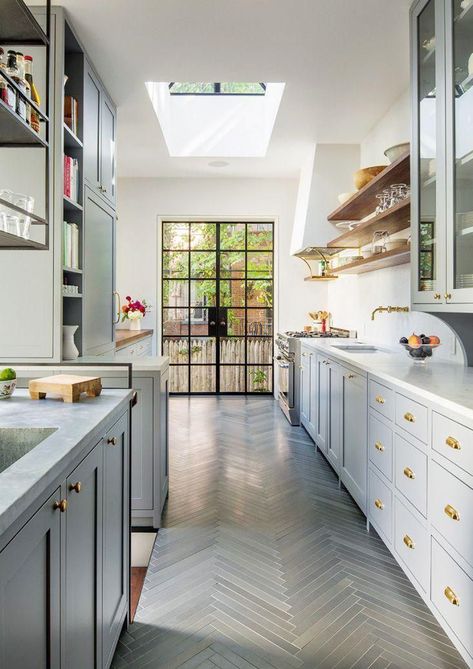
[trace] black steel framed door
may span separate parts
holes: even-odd
[[[241,222],[184,222],[164,221],[162,225],[162,353],[170,357],[170,391],[176,393],[273,393],[273,364],[274,234],[273,223]]]

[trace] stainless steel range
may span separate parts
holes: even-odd
[[[318,332],[290,331],[283,333],[278,333],[276,341],[278,352],[276,359],[278,371],[279,387],[279,403],[282,410],[292,425],[300,425],[300,378],[301,348],[300,344],[302,339],[325,338],[356,337],[356,333],[338,328],[333,328],[325,333]]]

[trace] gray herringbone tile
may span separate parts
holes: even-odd
[[[113,668],[218,669],[463,669],[465,664],[375,532],[367,534],[363,517],[346,492],[339,489],[337,478],[302,428],[291,428],[274,401],[264,398],[194,398],[171,399],[170,497],[153,553],[134,624],[122,635],[113,664]]]

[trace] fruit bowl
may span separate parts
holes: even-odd
[[[440,340],[436,335],[426,336],[425,334],[417,335],[414,332],[409,338],[403,337],[401,338],[399,343],[404,347],[410,359],[417,363],[425,363],[433,354],[433,350],[440,345]]]

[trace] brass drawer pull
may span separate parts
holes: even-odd
[[[379,510],[383,510],[384,508],[384,503],[379,499],[375,499],[374,504]]]
[[[59,501],[55,501],[53,507],[56,510],[60,510],[62,514],[63,513],[66,512],[68,504],[67,499],[63,499]]]
[[[446,300],[450,300],[452,297],[451,293],[445,293],[444,297]]]
[[[74,484],[71,484],[69,487],[70,491],[74,491],[79,494],[81,490],[81,483],[82,482],[78,481]]]
[[[435,300],[440,300],[441,298],[441,294],[437,292],[433,294],[433,296]]]
[[[376,443],[375,441],[375,447],[378,451],[383,452],[385,449],[381,442],[377,441]]]
[[[448,586],[447,586],[444,591],[445,596],[452,605],[456,606],[460,606],[460,600],[459,598],[453,590]]]
[[[409,549],[413,549],[415,548],[415,544],[413,540],[406,534],[403,538],[403,541],[405,544]]]
[[[444,509],[445,514],[455,521],[460,521],[460,515],[458,511],[452,506],[449,504],[447,504]]]
[[[351,379],[355,378],[355,375],[353,374],[349,374],[344,377],[347,379]]]
[[[403,471],[404,475],[408,478],[411,479],[415,479],[415,473],[409,467],[405,467]]]
[[[375,401],[380,404],[385,404],[385,399],[381,396],[379,395],[375,397]]]
[[[458,440],[451,436],[448,436],[445,441],[446,445],[455,450],[461,450],[461,446]]]
[[[406,412],[404,415],[404,419],[408,422],[413,423],[415,422],[415,418],[413,414],[409,412]]]
[[[118,441],[116,437],[112,437],[107,439],[107,444],[113,445],[113,446],[117,445]]]

